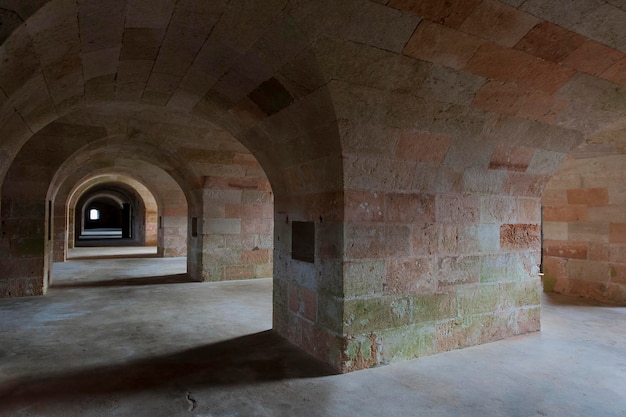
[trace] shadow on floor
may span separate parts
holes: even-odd
[[[160,390],[165,388],[186,389],[251,384],[290,379],[321,377],[336,374],[329,366],[304,353],[271,330],[168,355],[108,366],[82,369],[77,371],[25,378],[0,385],[0,411],[31,404],[35,401],[41,403],[60,402],[82,398]]]
[[[115,279],[98,281],[80,281],[53,283],[50,288],[55,289],[82,288],[115,287],[113,286],[137,286],[152,285],[175,284],[196,282],[191,279],[188,274],[185,273],[181,274],[176,274],[159,276]]]
[[[546,300],[548,305],[563,306],[590,307],[625,307],[618,304],[615,304],[597,301],[579,296],[567,295],[556,293],[545,293],[544,291],[543,296],[544,305],[546,304]]]

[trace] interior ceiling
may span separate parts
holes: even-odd
[[[588,139],[580,155],[626,152],[623,120],[626,116],[626,3],[622,0],[552,0],[455,0],[451,1],[385,0],[202,0],[0,0],[0,87],[1,179],[17,152],[34,135],[45,136],[56,129],[63,132],[55,138],[76,151],[89,140],[107,139],[110,149],[116,145],[121,157],[130,157],[146,144],[184,165],[196,176],[211,175],[221,157],[225,165],[236,158],[251,161],[250,150],[276,184],[286,168],[341,152],[339,140],[320,143],[318,137],[333,137],[331,132],[311,139],[307,133],[333,121],[351,104],[333,84],[337,81],[410,95],[431,101],[576,130]]]

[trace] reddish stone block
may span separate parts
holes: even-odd
[[[380,192],[353,190],[346,190],[344,195],[345,207],[345,221],[352,222],[378,222],[383,221],[384,215],[383,211],[384,207],[384,194]]]
[[[521,118],[547,123],[554,124],[567,107],[568,103],[569,104],[567,100],[559,99],[545,93],[536,91],[529,94],[525,99],[523,103],[520,107],[516,115]]]
[[[540,90],[548,96],[555,93],[564,85],[576,75],[577,71],[562,65],[536,59],[533,59],[520,75],[516,78],[519,83],[534,89]]]
[[[441,163],[444,159],[450,145],[451,139],[449,135],[441,134],[436,134],[422,131],[405,130],[401,134],[395,150],[395,158],[420,162],[430,162]]]
[[[486,43],[480,47],[471,59],[465,69],[473,73],[484,76],[491,79],[502,81],[515,82],[521,73],[523,73],[537,58],[524,52],[508,48],[492,43]]]
[[[516,208],[517,206],[516,215],[517,221],[523,223],[541,223],[541,201],[538,199],[530,199],[520,198],[516,200]]]
[[[386,274],[384,286],[384,292],[387,294],[404,294],[408,292],[433,293],[437,290],[437,280],[434,275],[434,262],[433,258],[416,258],[414,259],[391,259],[386,261]]]
[[[501,114],[514,115],[520,110],[529,91],[521,88],[517,84],[497,81],[489,81],[481,87],[481,88],[476,94],[472,103],[474,107],[485,110]]]
[[[419,25],[403,50],[403,54],[415,58],[431,62],[456,69],[462,69],[468,62],[484,41],[478,39],[442,25],[425,20],[423,20]]]
[[[515,48],[526,52],[535,56],[555,63],[561,61],[584,43],[586,38],[554,24],[549,22],[542,22],[527,33],[525,37],[516,44]]]
[[[613,82],[621,85],[626,86],[626,57],[624,57],[618,61],[611,66],[600,75],[603,78]]]
[[[521,147],[514,147],[500,144],[493,154],[489,165],[489,169],[502,169],[512,171],[517,171],[524,172],[528,167],[535,153],[534,149]]]
[[[389,0],[387,6],[409,12],[416,15],[454,28],[458,28],[470,14],[475,7],[482,1],[480,0],[450,0],[446,1],[434,0]]]
[[[589,242],[588,245],[589,246],[588,251],[588,259],[594,261],[609,261],[609,245],[605,243],[601,242]]]
[[[568,203],[574,205],[601,206],[609,204],[609,194],[607,188],[593,188],[589,189],[567,189],[567,199]]]
[[[567,277],[567,260],[563,258],[557,257],[551,257],[544,254],[543,263],[543,271],[546,277],[548,277],[554,280],[561,280]]]
[[[261,264],[270,262],[271,256],[271,250],[267,249],[256,249],[249,251],[242,251],[241,262],[245,264]]]
[[[480,217],[480,200],[478,196],[472,195],[447,195],[443,194],[436,197],[436,218],[437,222],[446,223],[462,224],[469,223],[476,223]]]
[[[534,27],[540,22],[540,19],[509,6],[493,0],[484,0],[479,4],[467,18],[460,27],[460,30],[497,43],[508,47],[512,47],[517,43]]]
[[[510,172],[507,176],[503,185],[503,190],[505,194],[516,196],[523,196],[540,198],[547,183],[551,177],[546,175],[534,175],[527,173]]]
[[[225,269],[225,280],[231,280],[246,279],[255,278],[254,267],[252,266],[227,266]]]
[[[626,244],[626,223],[610,223],[609,242],[611,243]]]
[[[505,224],[500,226],[500,248],[507,250],[522,250],[533,249],[539,246],[541,241],[541,237],[540,226],[535,224]]]
[[[609,265],[610,269],[610,280],[612,284],[626,284],[626,263],[612,263]]]
[[[562,61],[563,64],[576,70],[597,76],[606,71],[616,63],[624,58],[624,53],[594,41],[589,40],[585,42]]]
[[[561,241],[545,240],[543,244],[544,248],[544,255],[546,256],[576,259],[587,259],[588,255],[588,242],[577,242],[571,241],[565,242]]]
[[[411,251],[411,228],[409,225],[371,224],[348,224],[345,229],[345,238],[344,245],[346,246],[345,255],[347,259],[364,259],[368,258],[375,259],[385,258],[390,256],[405,257],[409,255]]]
[[[424,223],[433,222],[435,219],[435,200],[434,196],[426,194],[404,194],[394,193],[385,195],[385,207],[384,212],[386,221],[402,223],[416,223],[414,222]]]
[[[582,205],[568,205],[564,206],[543,206],[543,220],[547,222],[553,221],[556,222],[583,222],[588,220],[588,210],[586,206]]]

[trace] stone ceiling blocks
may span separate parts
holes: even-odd
[[[486,39],[504,46],[511,47],[518,43],[528,32],[541,22],[541,20],[533,16],[493,0],[485,0],[480,2],[459,28],[463,32],[469,33],[484,39]]]
[[[176,0],[126,0],[126,15],[125,28],[146,28],[163,29],[167,27],[170,21]]]
[[[419,25],[404,48],[403,53],[411,57],[428,61],[448,67],[456,69],[463,69],[479,48],[485,42],[473,36],[460,33],[443,25],[424,20]]]
[[[624,53],[593,41],[586,41],[563,60],[562,63],[581,72],[587,73],[591,75],[598,76],[624,57]]]
[[[40,71],[39,64],[39,60],[32,45],[30,36],[26,28],[22,26],[16,30],[10,38],[0,46],[0,55],[4,58],[0,69],[0,86],[5,94],[11,95],[21,88],[28,80],[35,76]]]
[[[115,0],[104,2],[97,0],[78,0],[78,19],[80,27],[80,31],[81,49],[83,53],[89,52],[100,49],[118,47],[122,42],[122,35],[124,31],[124,26],[126,6],[126,0]]]
[[[436,0],[389,0],[388,6],[412,13],[417,16],[426,18],[433,22],[448,26],[452,28],[458,28],[482,0],[455,0],[443,2]]]
[[[543,22],[536,26],[522,39],[515,45],[515,48],[521,50],[538,57],[555,63],[560,62],[585,42],[585,38],[580,35],[549,22]]]
[[[118,66],[121,47],[115,47],[113,48],[103,49],[83,54],[82,55],[82,60],[83,72],[85,80],[104,75],[115,74],[118,72]]]

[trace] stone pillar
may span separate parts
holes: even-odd
[[[207,177],[204,184],[203,197],[203,224],[199,232],[202,243],[202,280],[213,281],[267,277],[272,277],[272,245],[273,199],[268,179],[262,178],[243,178]]]

